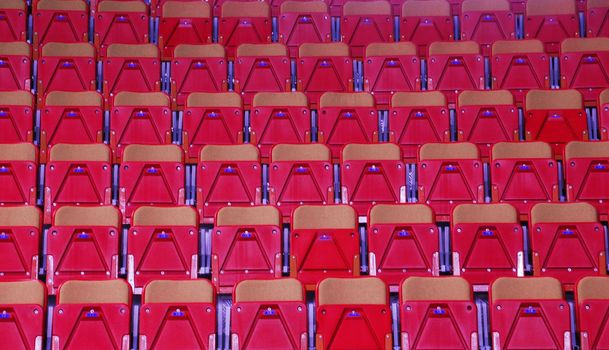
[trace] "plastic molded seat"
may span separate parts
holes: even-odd
[[[46,259],[47,285],[49,294],[54,294],[62,283],[69,280],[93,280],[114,279],[118,278],[119,260],[119,251],[122,219],[119,210],[112,206],[65,206],[58,209],[53,217],[53,223],[46,236]]]
[[[402,346],[409,349],[478,349],[477,318],[477,311],[471,287],[467,280],[457,277],[409,277],[402,282],[400,289],[401,334]]]
[[[359,254],[360,240],[357,225],[357,214],[352,207],[345,205],[303,205],[293,210],[291,218],[290,247],[290,276],[299,279],[308,290],[313,290],[315,285],[324,278],[333,277],[355,277],[360,275],[360,258]]]
[[[291,144],[280,144],[273,147],[270,158],[269,177],[269,197],[271,203],[277,205],[284,217],[289,217],[293,209],[304,204],[328,204],[334,202],[333,172],[330,151],[324,144],[305,144],[301,145]]]
[[[401,13],[400,34],[400,41],[409,41],[418,46],[419,56],[427,56],[427,48],[432,42],[441,41],[453,40],[454,36],[453,20],[451,14],[450,3],[445,0],[406,0],[403,4]]]
[[[598,123],[599,124],[597,127],[599,131],[599,136],[601,140],[605,140],[609,139],[609,89],[604,89],[600,94],[598,100],[598,109],[597,107]]]
[[[593,206],[587,203],[545,203],[536,205],[531,209],[530,220],[530,243],[533,254],[533,272],[535,276],[546,276],[558,278],[564,285],[571,286],[581,277],[596,275],[607,275],[606,263],[604,230],[599,221],[597,212]]]
[[[282,273],[282,222],[280,213],[274,206],[256,206],[252,207],[225,207],[219,210],[216,214],[211,242],[212,252],[212,281],[221,293],[226,292],[231,293],[235,285],[246,279],[263,279],[280,278]]]
[[[50,224],[53,212],[63,205],[110,205],[112,200],[112,181],[111,152],[108,146],[101,144],[56,144],[51,148],[45,174],[45,201],[44,205],[45,215],[45,223]]]
[[[524,36],[528,39],[540,39],[544,44],[547,53],[557,53],[560,47],[560,43],[563,39],[580,36],[578,16],[575,1],[569,0],[536,0],[534,1],[527,1],[524,22]]]
[[[0,41],[26,41],[27,19],[26,12],[27,14],[27,6],[25,0],[5,0],[0,3]]]
[[[586,25],[588,32],[588,37],[603,37],[609,36],[609,25],[606,19],[609,14],[609,1],[605,0],[587,0],[587,14]]]
[[[170,206],[157,207],[141,206],[134,211],[132,219],[132,225],[129,230],[127,241],[127,279],[137,295],[142,291],[142,287],[151,281],[160,279],[169,280],[181,280],[196,279],[198,271],[198,215],[194,208],[187,206],[174,207]]]
[[[33,140],[34,112],[34,97],[29,91],[0,91],[0,143],[12,143],[27,142]]]
[[[98,3],[97,12],[93,15],[95,19],[95,35],[94,39],[95,45],[101,56],[105,56],[110,45],[115,44],[144,44],[149,42],[149,19],[147,6],[144,2],[139,0],[129,1],[121,1],[103,0]]]
[[[262,168],[258,149],[249,143],[242,145],[208,145],[203,147],[200,152],[197,175],[197,208],[204,223],[211,223],[217,211],[221,208],[227,206],[252,206],[261,203],[262,197],[261,181],[262,177]]]
[[[561,44],[561,84],[562,88],[573,89],[579,90],[583,95],[585,101],[591,105],[595,106],[599,93],[609,85],[609,38],[584,38],[580,39],[565,39]]]
[[[113,279],[115,280],[92,281],[68,281],[62,284],[58,293],[57,304],[54,308],[52,338],[52,348],[58,350],[81,348],[99,348],[129,350],[130,337],[131,303],[131,291],[129,286],[123,279]]]
[[[0,282],[0,314],[4,315],[4,319],[0,327],[3,335],[0,341],[0,347],[8,349],[43,349],[44,325],[44,321],[46,317],[46,292],[43,284],[39,281],[16,281],[14,282]]]
[[[31,77],[31,58],[32,54],[30,45],[25,42],[0,42],[0,91],[29,90],[32,88]]]
[[[317,287],[316,300],[316,349],[322,350],[341,349],[392,349],[391,311],[389,305],[389,295],[387,287],[381,279],[370,277],[361,277],[359,278],[328,278],[320,282]]]
[[[278,21],[279,33],[279,41],[284,43],[288,48],[291,57],[297,57],[299,45],[306,43],[321,43],[331,41],[331,18],[328,12],[328,5],[323,1],[316,0],[312,1],[285,1],[280,4],[280,13]]]
[[[235,53],[235,49],[242,44],[251,44],[271,42],[272,26],[270,15],[270,8],[267,2],[255,1],[225,1],[221,6],[221,14],[219,19],[218,32],[218,42],[225,46],[228,57],[233,57]]]
[[[174,57],[174,50],[176,46],[183,44],[198,45],[211,43],[212,39],[212,22],[210,5],[206,2],[196,1],[168,1],[163,4],[162,13],[159,24],[159,47],[162,49],[161,54],[162,59],[170,59]]]
[[[216,297],[214,288],[209,281],[203,279],[186,281],[170,280],[158,280],[148,283],[143,292],[139,326],[139,349],[195,349],[210,350],[216,348]]]
[[[496,0],[492,1],[480,0],[463,0],[462,5],[461,40],[473,40],[480,44],[482,51],[485,55],[489,54],[493,43],[498,40],[515,39],[515,21],[514,16],[510,8],[510,3],[506,0]]]
[[[43,101],[42,97],[46,95],[49,91],[91,91],[96,89],[96,65],[95,50],[92,45],[85,43],[47,43],[42,48],[38,68],[38,89],[37,94],[40,96],[39,101]]]
[[[609,346],[607,335],[609,332],[607,319],[608,315],[609,295],[609,277],[585,277],[580,280],[577,285],[575,298],[577,302],[577,311],[578,329],[582,335],[582,343],[581,348],[587,350],[595,348],[599,349]]]
[[[40,239],[42,235],[42,215],[39,209],[34,206],[14,206],[8,207],[2,206],[0,209],[0,282],[31,279],[37,279],[38,275],[39,261],[39,251]]]
[[[0,144],[0,205],[36,205],[36,197],[38,161],[38,156],[36,147],[30,143],[16,143],[12,144]]]
[[[606,218],[609,206],[606,199],[609,195],[609,142],[569,142],[565,148],[565,177],[567,185],[567,200],[571,202],[586,202],[595,206],[602,219]]]
[[[370,275],[379,277],[389,285],[393,287],[399,285],[405,276],[439,276],[439,236],[438,231],[431,208],[423,204],[412,204],[394,205],[378,204],[371,208],[368,215],[368,228],[367,232],[369,256]]]
[[[394,23],[392,13],[391,2],[383,0],[374,0],[372,1],[346,1],[342,8],[342,18],[341,27],[342,41],[346,43],[350,46],[350,52],[353,57],[360,57],[364,56],[365,47],[370,43],[383,42],[390,42],[394,41]]]
[[[105,97],[112,96],[121,91],[138,92],[151,92],[160,91],[161,75],[161,66],[159,58],[159,51],[156,45],[148,44],[134,45],[120,44],[113,44],[108,47],[107,56],[104,62],[104,91]]]
[[[50,42],[61,42],[66,43],[87,42],[89,25],[88,7],[85,1],[79,0],[39,0],[36,8],[32,8],[33,26],[34,30],[33,37],[33,43],[34,51],[37,52],[38,48],[43,45]]]
[[[559,281],[553,278],[547,278],[527,277],[523,278],[505,277],[495,280],[492,284],[490,290],[490,323],[492,335],[493,349],[566,349],[571,348],[570,315],[569,306],[563,295],[562,289]]]

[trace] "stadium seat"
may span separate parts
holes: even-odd
[[[176,145],[132,145],[126,146],[123,152],[119,175],[120,182],[119,203],[125,223],[129,223],[134,209],[142,205],[183,205],[185,201],[185,186],[184,155],[181,149]]]
[[[190,45],[182,44],[175,47],[171,68],[171,93],[174,109],[178,108],[182,109],[186,103],[187,96],[191,93],[196,92],[222,92],[227,90],[227,62],[223,46],[218,44],[198,45]]]
[[[333,203],[334,192],[333,183],[333,167],[331,161],[330,149],[322,144],[278,144],[271,150],[268,185],[270,203],[278,207],[285,218],[289,217],[293,209],[304,204],[326,204]]]
[[[454,275],[463,277],[474,285],[489,285],[496,277],[509,277],[524,276],[524,255],[523,232],[517,210],[510,204],[463,204],[456,206],[451,214],[451,228],[452,266]]]
[[[451,14],[450,2],[443,0],[406,0],[403,4],[401,13],[400,34],[400,41],[409,41],[414,43],[418,48],[419,56],[424,57],[427,55],[427,47],[432,43],[438,41],[454,40],[454,35],[453,20]]]
[[[305,301],[305,292],[299,281],[293,279],[285,278],[274,280],[248,280],[240,282],[235,289],[233,296],[233,301],[231,317],[231,337],[232,349],[290,349],[307,350],[307,317]]]
[[[609,89],[605,89],[599,95],[597,112],[598,114],[598,122],[599,136],[601,140],[609,140]]]
[[[12,144],[0,144],[0,205],[36,205],[36,199],[37,195],[36,191],[37,181],[38,155],[36,147],[30,143],[16,143]]]
[[[530,217],[530,243],[533,256],[533,272],[535,276],[547,276],[559,279],[567,288],[571,288],[580,277],[595,275],[606,275],[605,237],[603,227],[600,223],[596,209],[588,203],[543,203],[535,205],[531,210]]]
[[[348,44],[350,48],[351,57],[363,57],[366,46],[371,43],[384,42],[390,42],[394,41],[394,23],[392,14],[391,3],[385,0],[373,0],[369,1],[346,1],[342,8],[341,36],[342,41]]]
[[[57,144],[50,148],[49,157],[45,175],[45,196],[44,201],[45,223],[50,224],[54,212],[60,207],[66,205],[110,205],[112,200],[112,183],[111,150],[105,144]]]
[[[149,42],[149,18],[147,5],[141,0],[125,1],[100,0],[98,6],[97,11],[94,15],[95,21],[95,27],[94,42],[99,54],[103,57],[107,54],[107,50],[111,44],[144,44]]]
[[[218,42],[224,45],[229,57],[234,57],[236,48],[242,44],[251,44],[271,42],[272,28],[270,8],[268,2],[256,1],[225,1],[221,6],[221,14],[219,19],[218,32]]]
[[[37,5],[32,14],[33,20],[33,45],[35,57],[39,47],[50,42],[71,43],[88,41],[88,30],[89,26],[88,7],[85,1],[81,0],[39,0]]]
[[[491,69],[493,89],[503,89],[511,91],[520,107],[523,104],[525,95],[529,90],[549,88],[549,60],[548,56],[544,51],[543,43],[538,40],[513,40],[509,41],[496,41],[492,46]]]
[[[609,1],[605,0],[587,0],[587,17],[586,21],[587,35],[589,37],[605,37],[609,36],[609,26],[606,19],[609,14]]]
[[[411,161],[416,160],[419,147],[426,143],[449,141],[450,137],[449,132],[449,113],[446,98],[441,92],[435,91],[427,92],[398,92],[393,95],[391,99],[391,106],[389,110],[389,140],[396,143],[400,146],[404,158]]]
[[[378,142],[378,116],[373,95],[364,92],[356,93],[338,93],[328,92],[321,95],[319,106],[319,112],[317,121],[318,129],[318,142],[326,144],[331,149],[333,157],[338,158],[342,147],[347,144],[352,143],[367,143]]]
[[[373,94],[378,105],[386,106],[390,104],[392,96],[399,91],[417,91],[421,89],[420,67],[421,63],[417,57],[417,50],[414,44],[407,42],[402,42],[398,43],[374,43],[367,46],[365,50],[364,65],[364,90]]]
[[[478,148],[474,144],[464,142],[462,143],[429,143],[422,146],[419,150],[417,169],[418,187],[418,201],[430,205],[434,211],[438,221],[446,221],[453,207],[459,204],[483,202],[484,196],[483,166],[479,156]]]
[[[588,140],[588,128],[582,96],[577,90],[533,90],[527,93],[525,103],[525,133],[526,140],[544,141],[550,143],[555,151],[555,155],[561,155],[564,148],[564,144],[570,141],[581,141]]]
[[[348,144],[341,150],[341,168],[342,202],[353,206],[359,216],[366,216],[371,206],[378,203],[391,204],[406,202],[406,172],[399,146],[391,143],[381,144]]]
[[[297,70],[297,90],[302,91],[306,94],[312,107],[316,107],[322,94],[326,92],[346,92],[353,91],[353,67],[351,59],[349,55],[349,49],[347,45],[343,43],[316,43],[311,44],[302,44],[299,48],[299,54]]]
[[[216,319],[215,290],[209,281],[203,279],[182,281],[174,280],[155,280],[147,284],[143,292],[139,326],[139,349],[143,350],[152,349],[195,349],[210,350],[216,348]]]
[[[567,200],[570,202],[586,202],[595,206],[602,219],[606,220],[609,207],[607,200],[609,197],[609,177],[607,176],[609,171],[609,142],[579,142],[575,141],[567,144],[565,148],[565,176]]]
[[[198,271],[198,217],[195,209],[187,206],[164,206],[160,207],[140,206],[133,212],[132,225],[128,231],[127,246],[127,279],[136,294],[140,294],[144,286],[149,282],[156,279],[179,280],[196,279]]]
[[[328,278],[320,282],[317,287],[316,300],[316,349],[321,350],[344,349],[383,349],[388,350],[392,349],[391,311],[389,305],[389,295],[387,287],[382,280],[372,277],[361,277],[359,278]]]
[[[537,0],[533,1],[527,1],[526,6],[524,24],[524,37],[527,39],[540,39],[544,44],[546,52],[553,54],[559,53],[560,43],[563,39],[580,36],[579,29],[578,16],[575,1],[571,0]]]
[[[553,278],[538,278],[532,277],[524,278],[504,277],[496,280],[491,284],[489,310],[493,349],[571,349],[570,316],[569,306],[563,295],[560,282]]]
[[[587,105],[595,106],[600,92],[609,85],[609,75],[606,73],[609,68],[609,38],[590,38],[566,39],[562,42],[560,51],[561,55],[560,66],[561,64],[561,84],[562,88],[579,90],[582,94]]]
[[[311,141],[311,118],[306,95],[300,92],[274,93],[262,93],[255,94],[253,99],[252,110],[250,114],[250,143],[257,145],[261,153],[263,158],[269,158],[273,145],[290,143],[294,144],[307,143]]]
[[[458,91],[469,90],[484,90],[485,86],[485,75],[484,60],[480,53],[480,47],[476,42],[470,41],[462,41],[458,42],[434,42],[429,47],[428,72],[427,82],[429,90],[440,90],[446,95],[450,103],[456,103],[456,95]]]
[[[516,207],[522,219],[526,219],[532,206],[538,203],[559,201],[558,176],[558,164],[553,158],[553,153],[550,145],[544,142],[500,142],[493,146],[491,157],[491,195],[494,202],[508,203]]]
[[[357,224],[358,220],[356,212],[352,207],[345,205],[303,205],[298,207],[292,212],[290,238],[290,276],[299,279],[305,286],[307,290],[313,290],[316,284],[325,278],[334,277],[356,277],[360,275],[360,258],[359,254],[360,240]]]
[[[249,206],[260,204],[262,200],[262,190],[261,186],[262,172],[259,153],[256,147],[250,144],[242,145],[205,145],[201,150],[198,164],[197,179],[197,193],[196,202],[202,222],[211,224],[217,211],[224,206]]]
[[[106,98],[112,96],[121,91],[138,92],[151,92],[160,91],[161,77],[161,66],[159,58],[159,51],[156,45],[148,44],[135,45],[119,44],[113,44],[108,47],[107,56],[104,62],[104,82],[103,90]]]
[[[477,318],[477,311],[470,284],[464,278],[454,277],[409,277],[402,282],[400,290],[401,333],[402,349],[478,349]]]
[[[280,278],[282,273],[282,222],[280,212],[273,206],[231,207],[222,207],[216,214],[213,232],[211,239],[212,259],[211,267],[212,273],[212,282],[221,293],[232,293],[234,287],[241,281],[247,279],[263,279]]]
[[[114,279],[118,278],[119,268],[119,251],[121,231],[121,216],[119,210],[112,206],[65,206],[56,210],[51,227],[46,236],[46,281],[49,294],[55,294],[60,285],[66,281],[73,280],[93,280]]]
[[[285,44],[288,48],[291,57],[297,57],[299,45],[306,43],[318,43],[329,42],[331,39],[331,19],[328,12],[328,6],[324,1],[315,0],[311,1],[285,1],[280,4],[280,14],[278,20],[278,31],[279,41]]]
[[[423,204],[407,204],[397,205],[377,204],[370,209],[367,222],[368,226],[367,234],[368,242],[370,275],[379,277],[391,287],[398,286],[405,276],[439,276],[439,236],[438,231],[431,208]]]
[[[129,350],[130,337],[131,303],[131,291],[129,286],[124,280],[115,279],[113,280],[89,281],[69,281],[62,284],[58,293],[57,304],[53,310],[52,349],[57,350],[83,348],[114,349]]]
[[[40,210],[34,206],[1,206],[0,211],[0,282],[33,279],[37,279],[38,275],[38,269],[42,264],[39,263],[39,244],[42,233],[42,215]]]
[[[5,0],[0,3],[0,41],[26,41],[27,11],[27,3],[23,0]]]
[[[609,305],[609,278],[605,277],[585,277],[578,282],[576,292],[578,329],[580,331],[582,340],[581,349],[587,350],[596,348],[600,349],[609,345],[607,334],[609,334],[607,319],[607,305]]]
[[[506,0],[496,0],[492,1],[480,0],[464,0],[462,3],[461,40],[473,40],[480,44],[482,52],[485,56],[489,55],[491,50],[492,45],[495,41],[513,39],[515,38],[515,19],[510,7],[510,3]]]
[[[3,321],[0,327],[3,335],[0,341],[0,347],[8,349],[43,349],[44,328],[44,324],[46,316],[46,292],[43,284],[39,281],[15,281],[13,282],[0,282],[0,312],[3,316]]]
[[[212,22],[210,5],[206,2],[196,1],[168,1],[163,4],[159,27],[159,34],[158,45],[161,49],[161,55],[162,59],[167,60],[174,57],[174,50],[176,46],[183,44],[198,45],[211,43],[212,39]]]
[[[458,141],[465,141],[475,143],[479,148],[482,159],[490,156],[490,150],[493,144],[499,142],[517,141],[519,138],[519,126],[518,111],[512,94],[506,90],[501,90],[497,91],[465,91],[459,94],[457,102],[457,116],[456,121],[458,137]]]
[[[0,143],[15,143],[32,141],[33,137],[34,115],[35,104],[33,95],[27,91],[0,91]]]
[[[242,95],[245,105],[251,105],[254,94],[261,92],[284,92],[291,91],[290,59],[288,57],[287,49],[283,44],[275,43],[270,44],[244,44],[237,47],[234,68],[234,90]]]
[[[31,58],[32,54],[30,45],[25,42],[0,42],[0,91],[29,90],[33,87],[31,80]]]

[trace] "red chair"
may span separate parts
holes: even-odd
[[[88,35],[89,24],[88,11],[88,7],[85,1],[79,0],[39,0],[37,6],[32,9],[33,25],[34,30],[33,37],[34,57],[37,58],[38,49],[45,44],[51,42],[69,43],[86,42],[89,40]]]
[[[499,277],[524,277],[524,256],[523,233],[518,212],[511,204],[501,204],[463,204],[456,206],[451,214],[451,233],[452,263],[453,275],[463,277],[470,283],[474,285],[488,285],[495,279]]]
[[[13,144],[2,144],[0,148],[0,205],[36,205],[36,198],[38,159],[38,155],[36,147],[30,143],[17,143]]]
[[[368,226],[367,234],[368,242],[370,275],[380,277],[393,291],[393,287],[397,287],[405,276],[439,276],[439,236],[438,231],[431,208],[423,204],[403,204],[397,205],[377,204],[370,209],[367,222]]]
[[[194,92],[220,92],[227,91],[227,62],[223,46],[217,44],[199,45],[190,45],[182,44],[175,47],[171,68],[171,93],[173,109],[183,109],[188,95]]]
[[[236,93],[230,91],[225,93],[193,93],[188,96],[183,116],[183,145],[189,162],[196,164],[201,148],[206,145],[224,145],[239,144],[243,142],[244,127],[242,98]]]
[[[283,44],[274,43],[272,44],[244,44],[237,47],[236,56],[234,63],[234,90],[242,95],[245,105],[251,105],[254,94],[261,92],[286,92],[291,90],[290,60],[288,56],[287,48]]]
[[[298,280],[286,278],[274,280],[248,280],[240,282],[236,287],[233,296],[233,301],[231,317],[231,333],[232,349],[263,349],[274,348],[308,350],[307,337],[307,318],[306,297],[304,289]]]
[[[95,20],[95,24],[94,44],[100,56],[104,57],[107,53],[109,46],[113,44],[145,44],[149,42],[149,23],[148,6],[141,0],[123,1],[101,0],[98,5],[97,12],[93,14]]]
[[[371,43],[380,42],[390,42],[394,41],[393,20],[391,5],[388,1],[382,0],[377,0],[373,1],[348,1],[343,5],[342,10],[341,34],[343,42],[347,43],[350,47],[351,56],[356,57],[363,57],[366,46]]]
[[[270,8],[267,2],[255,1],[225,1],[221,6],[221,14],[219,19],[218,32],[218,43],[223,44],[229,57],[234,57],[236,48],[242,44],[251,44],[271,42],[272,28]]]
[[[585,276],[606,275],[606,264],[604,231],[595,208],[587,203],[544,203],[535,205],[531,210],[530,217],[530,243],[533,256],[533,270],[534,276],[545,276],[557,278],[568,288],[572,287],[578,279]]]
[[[330,151],[324,144],[279,144],[274,146],[271,152],[268,183],[270,203],[278,207],[284,217],[289,217],[293,209],[304,204],[326,204],[333,203],[334,192],[333,183],[333,170]]]
[[[156,45],[148,44],[135,45],[119,44],[113,44],[108,47],[107,56],[104,62],[104,84],[103,89],[105,98],[108,98],[121,91],[138,92],[156,92],[160,91],[161,77],[161,63],[159,59],[159,51]]]
[[[335,93],[329,92],[324,94],[320,97],[318,120],[318,142],[326,144],[331,149],[333,157],[339,157],[341,148],[345,145],[351,143],[367,143],[378,142],[378,114],[375,103],[374,98],[371,94],[363,92],[359,93]]]
[[[163,4],[159,25],[159,35],[158,44],[161,49],[161,56],[163,60],[168,60],[174,58],[174,50],[176,46],[183,44],[199,45],[211,43],[212,39],[212,22],[210,5],[206,2],[196,1],[168,1]]]
[[[16,281],[14,282],[0,282],[0,314],[5,315],[2,324],[3,337],[0,340],[0,347],[8,349],[42,349],[43,345],[44,331],[44,324],[46,316],[46,292],[43,284],[39,281]]]
[[[304,205],[297,207],[292,213],[291,220],[290,245],[290,276],[301,281],[307,290],[313,290],[316,284],[325,278],[334,277],[356,277],[360,275],[360,258],[359,254],[360,240],[357,224],[357,214],[352,207],[345,205]],[[320,320],[318,316],[318,327]]]
[[[31,60],[32,54],[30,45],[25,42],[0,42],[0,91],[29,90],[32,88],[31,75]]]
[[[569,306],[563,295],[562,289],[559,281],[553,278],[537,278],[533,277],[523,278],[503,277],[494,281],[491,286],[489,296],[490,324],[492,335],[493,349],[566,349],[571,348],[570,315]]]
[[[110,205],[112,200],[112,183],[111,150],[105,144],[56,144],[50,149],[48,162],[45,174],[45,194],[44,203],[45,223],[50,224],[54,212],[60,207],[66,205]]]
[[[316,107],[322,94],[329,91],[336,92],[346,92],[353,91],[353,65],[349,53],[349,49],[347,45],[343,43],[322,43],[320,44],[302,44],[299,48],[299,54],[297,72],[297,90],[305,93],[312,107]]]
[[[361,277],[359,278],[328,278],[320,282],[317,287],[316,300],[316,349],[322,350],[341,349],[383,349],[388,350],[392,349],[391,311],[389,307],[389,294],[386,286],[382,280],[372,277]]]
[[[478,349],[478,333],[477,310],[470,285],[465,279],[457,277],[409,277],[402,282],[400,290],[401,332],[402,348],[407,349]]]
[[[554,150],[556,155],[561,155],[565,144],[570,141],[584,141],[589,139],[587,121],[582,96],[577,90],[534,90],[527,93],[525,103],[525,126],[526,140],[544,141],[550,143]]]
[[[29,91],[0,91],[0,143],[15,143],[32,141],[33,137],[34,115],[34,97]]]
[[[605,277],[586,277],[578,281],[577,287],[575,293],[575,298],[577,302],[577,312],[578,330],[580,331],[582,340],[581,349],[588,350],[595,348],[600,349],[609,345],[607,338],[608,326],[607,319],[608,315],[609,295],[606,291],[609,291],[609,278]]]
[[[491,195],[494,202],[508,203],[516,207],[522,220],[526,220],[531,207],[537,203],[554,202],[559,201],[558,178],[558,164],[553,158],[552,146],[544,142],[500,142],[493,146],[491,156]]]
[[[449,127],[449,112],[446,97],[441,92],[435,91],[424,92],[398,92],[392,96],[389,112],[389,141],[397,143],[400,147],[404,158],[408,160],[416,160],[419,148],[424,144],[431,143],[447,142],[450,140]]]
[[[273,206],[231,207],[221,208],[216,214],[211,242],[212,267],[212,282],[220,293],[231,292],[238,283],[247,279],[263,279],[282,278],[282,222],[280,212]]]
[[[580,36],[579,30],[578,15],[575,2],[571,0],[537,0],[533,1],[527,1],[524,22],[524,37],[528,39],[539,39],[544,43],[545,51],[551,54],[555,54],[559,52],[560,44],[563,39]]]
[[[576,89],[581,92],[587,105],[595,106],[599,95],[602,90],[609,86],[609,75],[606,73],[609,68],[609,38],[583,38],[579,39],[565,39],[561,44],[560,56],[561,74],[561,88]]]
[[[399,43],[374,43],[367,46],[365,50],[364,65],[364,90],[374,94],[377,105],[389,106],[393,95],[399,92],[410,91],[417,91],[421,89],[420,66],[420,62],[417,56],[416,46],[408,42],[401,42]]]
[[[290,143],[295,144],[307,143],[311,141],[311,118],[306,95],[300,92],[288,92],[284,93],[257,93],[253,99],[252,110],[250,114],[250,143],[258,145],[263,158],[268,158],[271,153],[271,149],[274,145]]]
[[[0,3],[0,41],[26,41],[27,19],[27,5],[24,0],[5,0]]]
[[[198,164],[196,205],[203,223],[213,223],[214,216],[219,209],[226,206],[252,206],[262,203],[262,190],[261,186],[262,168],[258,149],[250,144],[242,145],[205,145],[201,150]]]
[[[144,205],[159,205],[163,206],[184,205],[185,201],[185,189],[184,154],[178,145],[137,145],[127,145],[123,152],[119,175],[120,182],[119,199],[119,204],[125,223],[129,223],[134,210],[138,207]]]
[[[132,225],[129,230],[127,241],[127,280],[136,294],[140,294],[144,286],[151,281],[160,279],[169,280],[183,280],[196,279],[198,271],[198,215],[194,208],[186,206],[162,206],[158,207],[146,206],[140,206],[133,212]]]
[[[278,18],[279,36],[279,41],[285,44],[288,48],[291,57],[297,57],[299,46],[305,43],[321,43],[331,41],[331,18],[328,12],[328,5],[323,1],[316,0],[312,1],[285,1],[280,4],[280,13]]]
[[[453,19],[451,13],[450,3],[445,0],[406,0],[403,4],[401,13],[400,34],[400,41],[406,41],[413,42],[418,48],[419,56],[423,57],[427,55],[428,47],[431,43],[438,41],[454,40],[454,34]]]
[[[54,309],[51,349],[60,350],[76,348],[99,348],[129,350],[130,337],[131,303],[132,297],[130,287],[124,280],[116,279],[112,280],[92,281],[68,281],[62,284],[58,292],[57,303]]]
[[[419,150],[417,169],[418,185],[418,201],[430,205],[434,211],[438,222],[448,218],[454,206],[464,203],[476,203],[484,201],[483,187],[483,168],[478,149],[473,143],[432,143],[423,145]]]
[[[139,349],[145,350],[155,348],[178,349],[195,349],[210,350],[216,348],[216,293],[212,285],[205,279],[187,281],[169,280],[160,280],[152,281],[146,285],[143,294],[139,322]]]
[[[609,2],[606,0],[587,0],[587,13],[586,24],[588,37],[598,37],[609,36],[609,26],[606,21],[606,18],[609,13]]]
[[[23,280],[29,279],[34,280],[38,278],[38,268],[43,264],[39,264],[40,243],[40,239],[42,235],[42,213],[36,206],[4,206],[0,207],[0,249],[0,282]],[[0,295],[0,306],[2,300]]]
[[[598,127],[601,140],[605,140],[609,139],[609,89],[604,89],[599,95],[598,102],[597,106],[598,106],[597,110],[598,116]]]
[[[58,209],[53,217],[52,227],[48,231],[46,245],[47,249],[46,256],[46,281],[49,294],[55,294],[61,284],[70,280],[93,280],[114,279],[118,278],[119,260],[119,251],[122,219],[119,210],[112,206],[65,206]]]
[[[485,56],[490,54],[492,45],[495,41],[502,40],[515,39],[515,20],[514,15],[510,9],[510,3],[506,0],[496,0],[491,2],[483,0],[464,0],[462,3],[461,40],[472,40],[477,42],[481,46],[482,52]]]
[[[39,103],[43,102],[43,98],[49,91],[94,91],[96,88],[96,63],[95,50],[93,46],[87,43],[47,43],[42,48],[38,66],[38,80],[37,82],[39,99]]]
[[[496,41],[492,47],[491,67],[492,81],[492,88],[497,90],[502,89],[511,91],[520,107],[523,103],[528,90],[549,88],[549,60],[548,55],[544,52],[543,43],[538,40],[514,40],[510,41]]]

